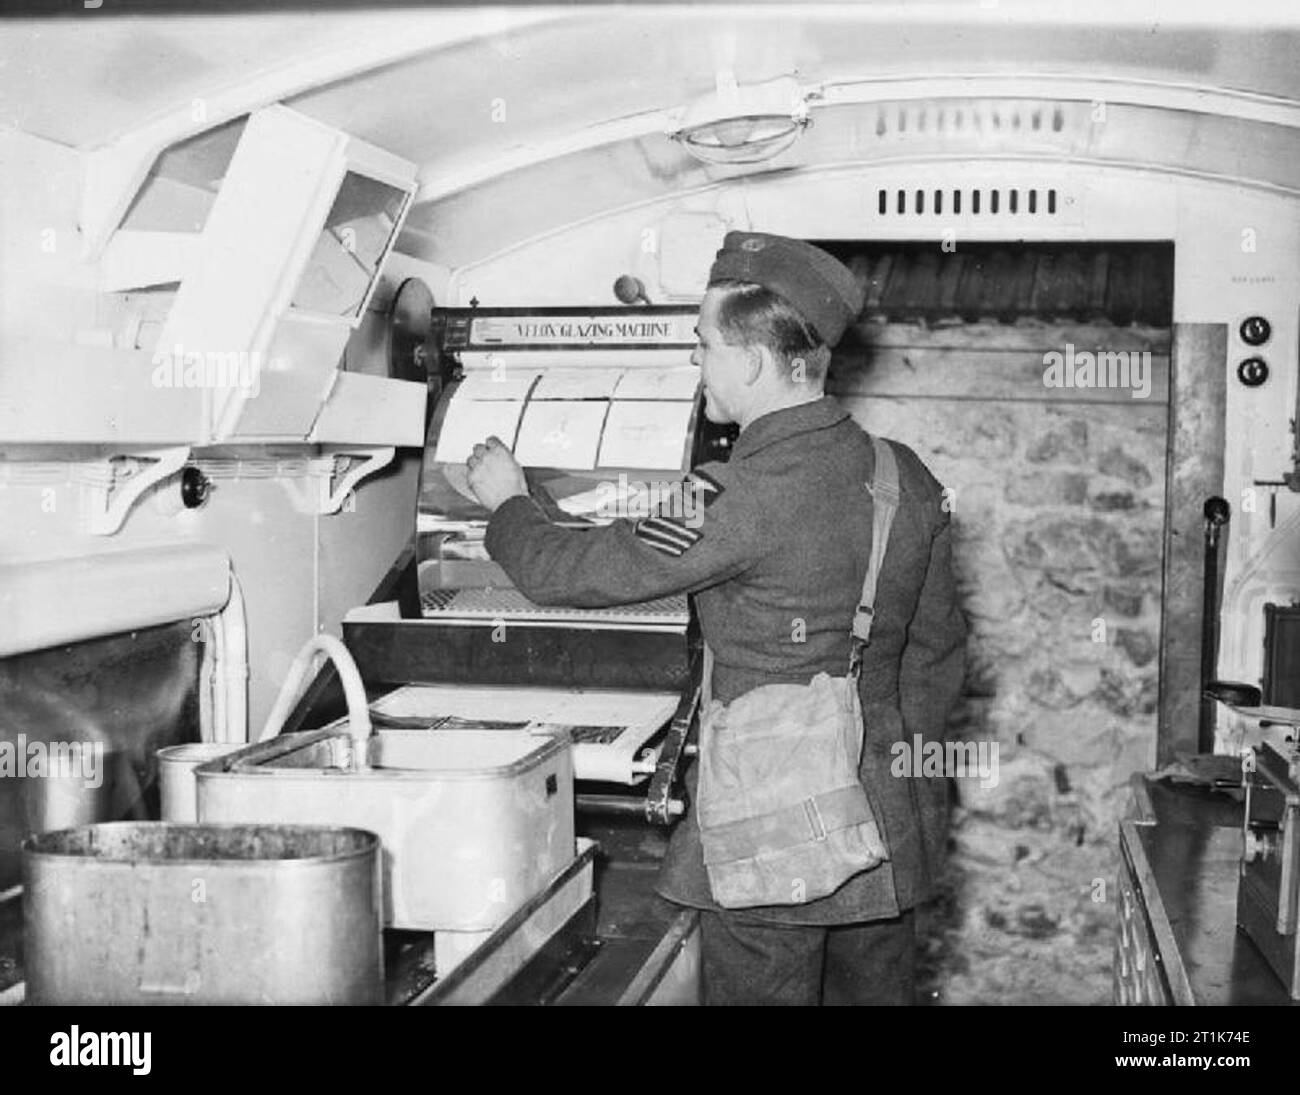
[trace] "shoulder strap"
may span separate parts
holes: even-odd
[[[896,458],[889,443],[881,438],[871,435],[875,451],[875,471],[868,489],[873,497],[873,530],[871,554],[853,626],[855,653],[853,663],[855,667],[861,652],[861,647],[869,643],[874,614],[874,604],[878,580],[894,518],[900,503],[900,491]]]

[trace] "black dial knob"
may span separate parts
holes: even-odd
[[[1269,367],[1262,357],[1251,357],[1241,361],[1237,370],[1237,376],[1241,383],[1248,387],[1257,387],[1265,383],[1269,374]]]
[[[197,466],[187,465],[182,471],[180,485],[181,499],[185,508],[192,509],[201,507],[208,499],[211,488],[211,482]]]
[[[1267,319],[1261,316],[1255,315],[1247,318],[1240,324],[1239,333],[1241,338],[1247,345],[1258,346],[1267,342],[1271,335],[1271,325]]]

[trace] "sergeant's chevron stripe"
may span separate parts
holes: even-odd
[[[667,555],[678,557],[702,538],[702,533],[673,519],[655,516],[642,520],[636,526],[635,535],[649,546]]]
[[[706,508],[710,505],[724,492],[724,488],[712,477],[707,473],[700,470],[692,470],[686,479],[700,495]]]

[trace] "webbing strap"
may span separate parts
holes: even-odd
[[[874,614],[874,604],[879,576],[894,518],[899,507],[901,497],[896,459],[888,442],[873,435],[872,439],[876,456],[875,472],[868,488],[873,498],[873,532],[870,558],[853,624],[853,638],[862,645],[869,643]]]
[[[874,817],[860,785],[853,785],[803,799],[794,805],[759,815],[709,827],[705,858],[706,864],[729,862],[787,849],[811,842],[824,840],[828,834],[867,822],[874,822]]]

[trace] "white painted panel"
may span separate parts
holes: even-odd
[[[259,732],[295,653],[315,629],[316,553],[315,516],[298,505],[314,496],[314,484],[304,480],[263,478],[218,478],[206,507],[170,514],[153,501],[162,491],[155,491],[134,508],[120,533],[110,539],[90,536],[82,526],[81,489],[57,474],[44,482],[24,486],[10,481],[0,492],[5,517],[0,522],[0,560],[50,559],[162,546],[211,545],[228,554],[246,597],[250,659],[250,729]],[[172,577],[164,567],[137,584],[134,594],[147,599]]]
[[[205,422],[205,403],[209,393],[202,385],[187,386],[184,366],[174,368],[168,355],[157,358],[147,352],[76,345],[51,340],[11,337],[0,331],[0,441],[39,443],[95,443],[132,444],[193,443],[201,438]]]
[[[107,292],[180,282],[192,266],[200,238],[197,233],[178,231],[137,231],[119,230],[112,237],[102,256],[100,268],[100,287]]]
[[[319,593],[317,615],[320,628],[338,636],[344,614],[365,603],[413,535],[421,460],[418,452],[408,452],[375,476],[362,482],[352,499],[338,513],[319,518]]]
[[[231,594],[230,564],[225,552],[202,543],[177,547],[119,551],[73,558],[0,564],[0,612],[7,624],[0,634],[0,657],[111,634],[211,615],[223,609]]]
[[[304,263],[311,241],[306,237],[321,220],[344,168],[339,157],[344,140],[340,134],[295,118],[290,111],[270,110],[250,117],[207,222],[195,267],[180,287],[162,337],[163,345],[183,344],[188,352],[230,352],[262,350],[269,338],[268,321],[284,304],[292,274]]]
[[[224,421],[235,423],[232,438],[242,440],[269,438],[302,440],[307,437],[338,375],[337,369],[350,332],[346,322],[313,320],[290,315],[279,322],[270,348],[260,355],[254,351],[249,363],[255,362],[255,384],[231,395],[243,399],[242,411],[228,409],[221,414]]]
[[[0,275],[0,334],[7,337],[21,334],[66,341],[74,331],[93,325],[97,298],[94,268],[80,264],[76,217],[82,158],[74,150],[15,131],[0,132]]]
[[[428,389],[425,384],[341,371],[311,433],[314,442],[421,447],[424,443],[424,420]]]

